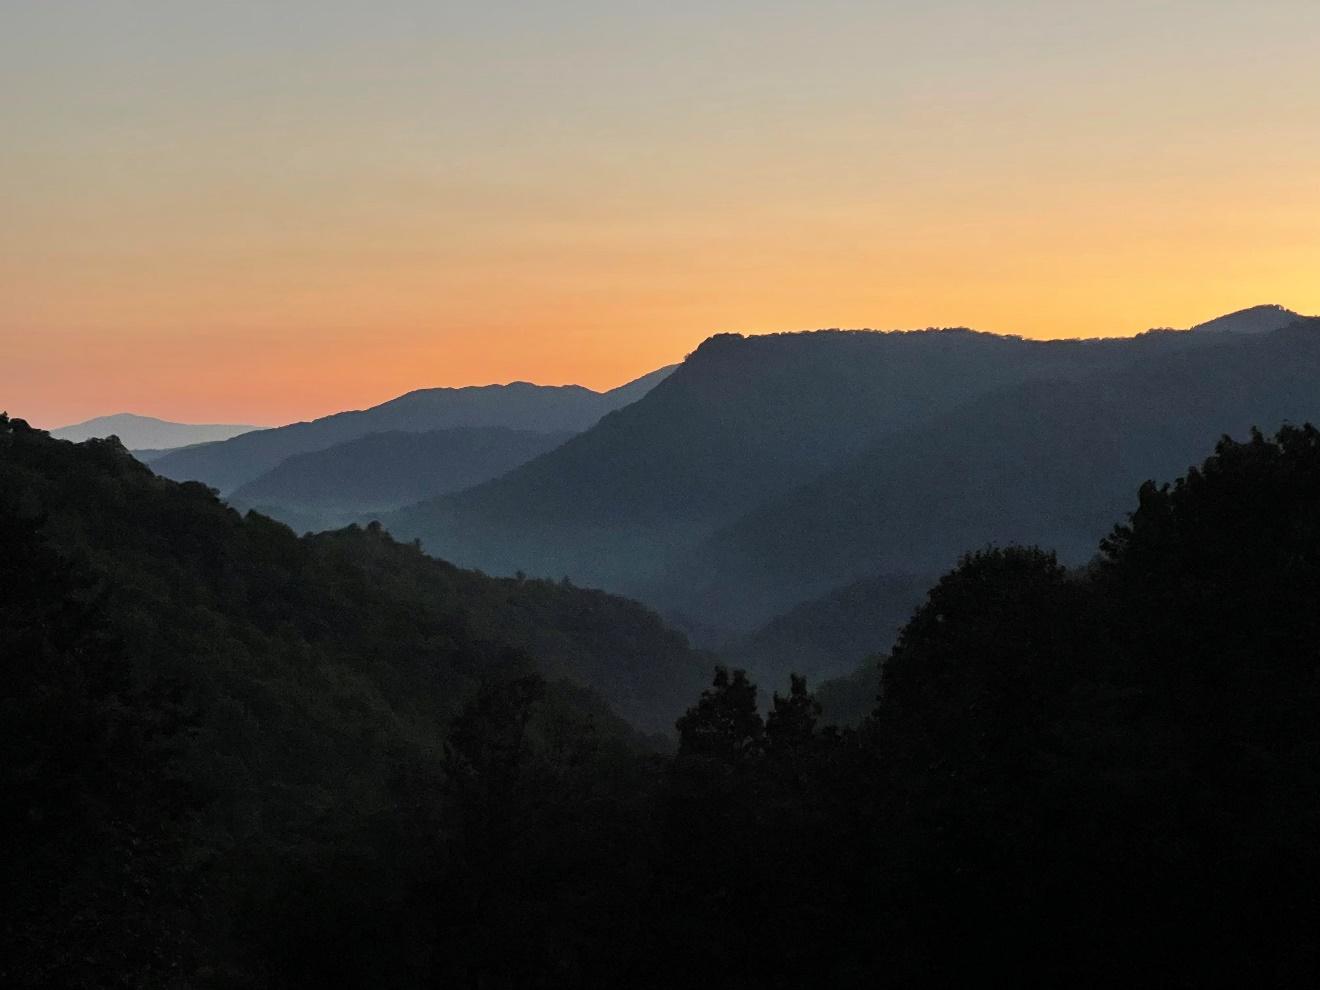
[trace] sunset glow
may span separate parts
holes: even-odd
[[[1184,326],[1260,302],[1320,313],[1320,7],[1311,0],[1269,0],[1258,4],[1013,2],[697,4],[447,4],[70,2],[7,3],[0,17],[0,181],[0,407],[46,428],[120,410],[191,421],[279,423],[376,403],[413,388],[519,380],[610,387],[681,357],[714,331],[960,325],[1037,337],[1127,335],[1154,325]]]

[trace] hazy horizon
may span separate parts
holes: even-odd
[[[253,417],[233,416],[258,429],[276,427],[352,410],[370,408],[412,391],[433,388],[487,387],[524,383],[550,387],[580,385],[598,392],[606,392],[627,384],[670,364],[677,364],[703,341],[716,333],[731,332],[754,336],[787,333],[811,332],[828,328],[822,326],[813,328],[788,328],[776,330],[751,330],[717,331],[702,336],[681,354],[654,367],[638,371],[621,381],[599,384],[573,379],[561,381],[543,381],[528,377],[512,377],[491,381],[462,381],[403,385],[397,390],[354,404],[335,394],[328,395],[322,408],[275,421],[257,422]],[[25,417],[35,426],[47,430],[81,426],[90,421],[122,415],[136,416],[189,425],[208,425],[201,420],[188,420],[158,412],[125,407],[94,412],[80,419],[57,422],[48,416],[44,422],[32,416]],[[1213,314],[1187,323],[1159,323],[1126,332],[1102,333],[1092,335],[1062,334],[1029,338],[1046,340],[1117,338],[1134,336],[1152,329],[1170,328],[1185,329],[1231,313],[1264,305],[1281,305],[1286,309],[1292,309],[1285,303],[1259,303]],[[934,323],[916,327],[894,328],[872,327],[854,327],[832,328],[868,332],[905,332],[933,328]],[[1014,335],[1014,331],[997,330],[968,324],[967,329],[1001,335]],[[15,416],[22,414],[6,409]]]
[[[131,407],[172,420],[282,422],[373,403],[412,388],[520,379],[608,387],[679,358],[711,333],[844,326],[966,326],[1033,337],[1127,335],[1157,323],[1183,326],[1262,301],[1320,312],[1320,190],[1320,65],[1313,58],[1320,8],[1297,0],[1254,3],[1098,4],[945,0],[922,5],[829,3],[438,5],[419,2],[182,5],[142,0],[92,4],[8,3],[0,17],[0,119],[9,140],[0,168],[7,189],[0,254],[3,405],[36,421],[71,422]]]

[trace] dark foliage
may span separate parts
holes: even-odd
[[[548,676],[536,718],[589,722],[600,760],[652,747],[584,687],[595,672],[638,722],[657,724],[700,684],[707,664],[648,611],[632,603],[558,583],[491,579],[432,560],[374,528],[301,539],[261,515],[242,518],[203,487],[157,479],[114,441],[58,442],[16,420],[0,419],[1,654],[4,664],[5,893],[5,983],[76,986],[115,982],[286,980],[314,959],[321,968],[377,967],[371,933],[357,928],[365,904],[382,930],[414,931],[416,914],[407,896],[428,845],[402,833],[433,811],[403,812],[430,792],[440,808],[444,742],[450,721],[494,669]],[[424,963],[409,954],[398,963],[410,972]]]
[[[749,694],[751,686],[723,675],[679,725],[708,731],[680,748],[670,787],[669,880],[689,885],[672,896],[663,959],[674,959],[676,983],[700,973],[736,985],[915,985],[1310,985],[1320,963],[1320,721],[1320,619],[1320,433],[1310,427],[1283,429],[1275,440],[1222,441],[1211,459],[1171,487],[1145,486],[1129,523],[1116,528],[1089,571],[1068,572],[1048,553],[1026,547],[972,553],[935,585],[885,663],[878,709],[856,731],[817,730],[805,685],[795,677],[789,698],[777,697],[761,735],[712,715]],[[722,931],[724,951],[695,956],[688,948],[706,926]],[[779,746],[780,725],[794,741]]]
[[[40,537],[40,521],[19,511],[7,489],[0,496],[0,608],[0,754],[0,902],[5,905],[0,931],[0,981],[6,985],[96,986],[105,972],[163,978],[186,947],[186,938],[160,904],[186,911],[187,900],[167,862],[170,826],[190,805],[186,786],[172,775],[169,762],[185,726],[174,710],[166,684],[135,685],[130,664],[106,610],[104,590],[89,572],[51,549]]]
[[[833,727],[799,675],[761,711],[751,679],[725,668],[679,719],[673,757],[648,752],[587,690],[545,677],[518,641],[482,633],[513,619],[481,595],[502,586],[444,568],[374,532],[349,531],[301,541],[259,516],[241,520],[206,492],[155,480],[114,444],[59,445],[13,422],[4,431],[5,537],[30,563],[33,590],[11,589],[2,618],[17,723],[4,780],[24,804],[6,817],[9,869],[45,870],[60,882],[34,887],[6,880],[25,912],[6,928],[9,983],[248,986],[521,986],[1312,985],[1320,959],[1320,618],[1320,433],[1309,426],[1219,444],[1213,457],[1172,486],[1148,486],[1088,569],[1066,570],[1051,552],[1020,546],[973,551],[933,586],[885,660],[872,713],[853,729]],[[127,868],[151,893],[119,887],[118,835],[137,842]]]

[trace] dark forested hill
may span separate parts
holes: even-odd
[[[664,368],[603,394],[580,386],[541,386],[523,382],[497,385],[417,390],[365,410],[344,412],[310,421],[247,434],[227,441],[174,452],[153,461],[153,468],[163,476],[179,480],[196,480],[227,493],[271,470],[290,456],[322,449],[372,433],[390,431],[420,432],[461,427],[495,427],[543,432],[576,432],[587,429],[605,414],[637,400],[672,370]]]
[[[1062,985],[1309,986],[1319,962],[1316,821],[1320,821],[1319,614],[1313,605],[1320,588],[1320,433],[1308,426],[1219,444],[1214,456],[1170,485],[1143,484],[1128,522],[1112,530],[1091,567],[1069,571],[1048,551],[1020,546],[971,552],[931,588],[882,667],[872,663],[815,698],[800,678],[756,711],[757,689],[740,671],[723,672],[681,720],[668,836],[683,852],[671,922],[681,983],[861,986]],[[842,732],[822,720],[822,708],[861,724]],[[708,950],[697,934],[715,926],[725,939]]]
[[[489,578],[427,557],[375,530],[348,529],[300,539],[285,527],[256,514],[243,518],[196,483],[177,484],[155,476],[111,440],[71,446],[6,420],[5,481],[10,501],[46,519],[44,531],[61,551],[87,557],[90,566],[106,572],[116,595],[123,595],[126,621],[145,608],[153,636],[198,636],[213,646],[207,627],[261,627],[265,621],[304,621],[322,637],[332,628],[363,641],[332,641],[334,648],[393,656],[438,622],[451,628],[448,637],[515,648],[529,654],[546,672],[590,686],[599,678],[606,694],[614,693],[621,713],[652,730],[668,726],[673,705],[704,677],[707,663],[644,607],[603,593],[545,581]],[[216,614],[176,630],[159,619],[186,615],[197,609]],[[344,602],[334,585],[348,580],[354,585],[354,600]],[[390,614],[402,623],[391,633],[379,624]]]
[[[573,432],[549,433],[493,427],[466,427],[435,431],[374,433],[321,450],[292,456],[262,476],[240,487],[228,498],[232,505],[252,507],[301,531],[335,528],[368,514],[392,510],[437,495],[467,488],[502,474],[567,441]]]
[[[1208,436],[1242,435],[1255,424],[1277,425],[1320,417],[1320,320],[1309,320],[1266,335],[1213,335],[1214,344],[1151,356],[1118,370],[1062,381],[1029,383],[981,396],[922,428],[894,432],[842,467],[757,508],[711,538],[670,575],[663,591],[681,611],[757,621],[856,578],[875,573],[928,573],[950,566],[965,549],[989,544],[1034,543],[1055,548],[1066,562],[1083,563],[1132,489],[1146,479],[1177,474],[1194,461]]]
[[[1253,306],[1252,307],[1221,316],[1191,328],[1196,333],[1234,333],[1241,334],[1266,333],[1285,327],[1302,318],[1301,315],[1276,304]]]
[[[620,715],[649,731],[668,731],[675,712],[708,677],[709,663],[642,605],[552,582],[489,578],[434,560],[376,530],[347,529],[300,539],[282,525],[255,514],[243,518],[201,485],[159,479],[114,440],[69,444],[0,416],[0,539],[4,547],[0,634],[5,675],[0,701],[6,792],[3,844],[31,851],[21,895],[8,861],[0,883],[8,907],[42,916],[46,950],[25,946],[21,959],[48,954],[38,971],[13,971],[0,959],[0,983],[50,985],[98,985],[97,966],[151,966],[171,938],[196,938],[188,912],[217,910],[234,882],[260,901],[270,893],[253,886],[266,856],[284,868],[365,828],[399,801],[398,780],[434,778],[450,722],[485,684],[539,678],[547,682],[542,732],[590,731],[598,746],[636,750],[650,746]],[[180,842],[191,848],[188,886],[174,891],[177,928],[121,932],[165,880],[159,869],[182,869],[165,846]],[[62,958],[60,941],[73,930],[89,960]],[[75,863],[61,836],[98,845]],[[77,820],[56,820],[74,811],[62,789],[79,788]]]
[[[382,521],[402,538],[420,537],[430,552],[500,574],[520,569],[635,592],[645,591],[674,555],[767,498],[786,492],[856,456],[891,430],[921,428],[975,396],[1025,381],[1082,376],[1205,345],[1207,336],[1170,332],[1117,340],[1040,342],[959,330],[894,333],[832,331],[747,337],[723,334],[706,341],[662,385],[554,451],[490,483],[393,514]]]
[[[561,671],[619,698],[627,691],[605,673],[625,670],[638,691],[664,690],[695,658],[650,613],[615,597],[545,582],[489,579],[436,562],[369,527],[302,538],[256,513],[241,517],[202,486],[160,480],[113,442],[64,443],[0,416],[0,903],[0,985],[20,987],[433,987],[1031,985],[1309,986],[1317,967],[1320,653],[1320,434],[1309,425],[1217,444],[1215,455],[1171,485],[1144,484],[1087,568],[1066,569],[1050,551],[1022,546],[969,552],[922,597],[882,666],[874,659],[814,697],[801,676],[763,701],[744,672],[721,669],[677,718],[677,752],[656,755],[589,690],[556,677]],[[896,587],[877,580],[780,622],[825,642],[815,627],[893,597]],[[1232,385],[1193,356],[1183,371]]]

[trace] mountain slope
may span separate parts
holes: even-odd
[[[1248,308],[1216,318],[1191,328],[1192,332],[1249,334],[1266,333],[1283,328],[1301,319],[1301,315],[1276,304],[1267,304]]]
[[[744,669],[764,690],[782,690],[788,686],[790,673],[803,674],[811,685],[848,676],[866,657],[889,652],[901,628],[905,625],[923,599],[933,580],[930,576],[884,575],[860,579],[818,598],[800,603],[752,632],[725,644],[716,652],[731,669]]]
[[[222,443],[171,453],[153,462],[154,469],[164,476],[179,480],[196,480],[227,493],[273,469],[289,456],[314,451],[376,432],[394,431],[419,432],[460,427],[497,427],[545,432],[577,432],[588,428],[607,413],[634,400],[646,388],[668,373],[663,369],[603,394],[580,386],[541,386],[523,382],[500,385],[426,389],[411,392],[366,410],[344,412],[314,420],[248,434]]]
[[[704,342],[662,385],[561,447],[492,482],[383,517],[382,521],[401,538],[420,538],[430,552],[493,572],[560,575],[634,594],[648,594],[655,580],[687,549],[763,500],[790,490],[856,456],[891,430],[920,428],[977,395],[1026,381],[1092,374],[1161,355],[1213,345],[1216,336],[1153,332],[1136,338],[1087,341],[1033,341],[960,330],[908,332],[831,331],[746,337],[723,334]]]
[[[256,513],[243,518],[201,485],[161,480],[113,441],[63,442],[0,414],[0,654],[5,674],[0,684],[0,898],[8,908],[0,933],[0,983],[6,986],[397,985],[406,978],[390,953],[359,978],[334,972],[339,942],[433,939],[444,911],[430,908],[422,925],[410,893],[435,862],[436,840],[463,825],[463,785],[480,776],[482,753],[495,752],[496,773],[509,726],[544,765],[548,792],[581,812],[582,778],[612,782],[654,747],[585,684],[596,680],[641,725],[665,731],[708,676],[709,663],[634,602],[547,582],[493,580],[431,559],[375,530],[353,528],[303,539]],[[455,749],[478,763],[468,777],[453,769]],[[591,822],[573,821],[571,833],[591,849]]]
[[[1065,561],[1082,563],[1125,503],[1126,494],[1147,478],[1178,475],[1214,437],[1320,417],[1320,320],[1307,320],[1271,334],[1212,337],[1217,343],[1137,362],[1120,371],[1068,381],[1028,383],[980,397],[925,428],[895,432],[846,465],[757,508],[712,537],[667,576],[657,597],[665,606],[755,621],[866,574],[902,571],[924,573],[950,566],[964,550],[991,543],[1034,543],[1056,549]]]
[[[46,530],[63,552],[86,559],[110,577],[130,640],[145,642],[144,656],[164,648],[170,665],[197,663],[229,636],[241,634],[246,663],[288,656],[280,631],[289,622],[311,622],[301,635],[350,652],[360,661],[375,666],[417,650],[409,664],[434,665],[430,657],[443,642],[489,644],[530,654],[544,672],[589,686],[596,680],[618,698],[620,711],[651,730],[667,730],[680,706],[706,678],[709,664],[649,610],[632,602],[558,583],[488,578],[427,557],[379,532],[352,528],[300,539],[284,526],[253,513],[243,518],[200,485],[159,479],[112,440],[71,445],[7,419],[0,426],[0,475],[5,503],[47,516]]]
[[[116,436],[129,449],[161,449],[221,441],[260,429],[251,425],[189,424],[166,421],[151,417],[125,413],[101,417],[50,431],[54,437],[75,442],[96,438]]]
[[[415,433],[399,432],[374,433],[321,450],[292,456],[267,473],[237,489],[229,498],[231,504],[251,507],[300,529],[324,529],[344,525],[363,515],[391,510],[440,494],[470,487],[502,474],[559,445],[575,434],[569,432],[547,433],[492,427],[472,427]]]
[[[134,457],[145,464],[150,464],[161,458],[181,450],[189,449],[205,444],[190,444],[181,446],[161,448],[129,448]]]

